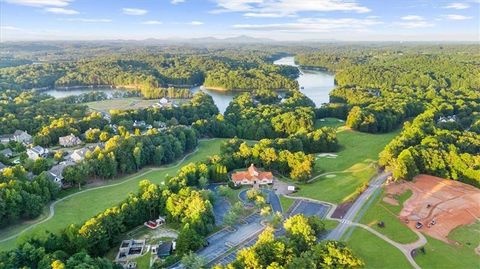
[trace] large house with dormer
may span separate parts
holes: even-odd
[[[11,138],[15,141],[19,143],[23,143],[23,144],[27,145],[32,143],[32,136],[27,133],[26,131],[16,130]]]
[[[59,144],[64,147],[72,147],[78,145],[79,145],[83,142],[78,137],[72,134],[70,134],[70,135],[62,137],[59,137]]]
[[[260,171],[253,165],[255,164],[251,164],[251,166],[245,171],[240,171],[236,172],[231,175],[231,178],[233,182],[236,186],[243,185],[261,185],[272,184],[273,182],[273,174],[270,172]]]
[[[40,146],[35,146],[35,147],[28,149],[27,150],[27,154],[30,159],[35,160],[39,158],[43,158],[47,157],[49,152],[48,149],[46,149]]]

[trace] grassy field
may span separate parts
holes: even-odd
[[[159,99],[146,100],[139,97],[132,97],[128,98],[124,98],[112,99],[100,101],[89,102],[85,104],[91,109],[97,111],[105,112],[109,112],[109,110],[116,109],[124,110],[127,109],[137,109],[142,108],[149,107],[153,105],[159,101]],[[185,102],[179,99],[174,101],[177,103]]]
[[[127,197],[130,192],[136,192],[138,188],[138,184],[141,180],[146,179],[158,184],[162,183],[167,175],[174,175],[180,167],[190,162],[194,162],[202,160],[209,156],[219,152],[222,139],[214,139],[216,140],[201,141],[197,151],[188,156],[184,162],[177,166],[172,165],[159,168],[148,168],[121,180],[113,180],[107,183],[110,184],[123,183],[119,185],[113,185],[109,187],[100,189],[94,189],[74,196],[60,202],[55,207],[55,213],[54,217],[21,234],[19,237],[0,243],[0,250],[6,250],[14,247],[16,241],[33,235],[42,233],[47,230],[56,233],[70,224],[80,224],[107,208],[115,205]],[[31,223],[19,225],[7,233],[1,234],[1,238],[5,238],[26,228]]]
[[[288,198],[282,195],[279,195],[280,202],[283,210],[285,212],[287,212],[294,202],[294,199]]]
[[[449,244],[444,242],[427,236],[428,243],[425,246],[426,254],[419,253],[415,258],[415,259],[419,266],[425,269],[448,268],[480,268],[480,256],[476,254],[474,249],[480,244],[480,222],[467,226],[460,227],[452,231],[449,235],[449,239],[454,240],[460,244]]]
[[[403,269],[412,268],[412,267],[400,250],[397,249],[385,241],[365,230],[357,227],[347,242],[348,247],[350,247],[354,253],[362,259],[365,263],[365,269],[382,269],[386,268],[393,269]]]
[[[315,123],[315,128],[328,127],[337,128],[343,126],[344,126],[344,121],[336,118],[326,118],[318,120]]]
[[[328,174],[321,176],[311,183],[301,185],[299,192],[295,195],[303,196],[334,203],[340,203],[346,201],[354,195],[357,188],[361,186],[371,178],[375,173],[374,163],[378,160],[378,155],[385,145],[399,133],[399,130],[385,134],[369,134],[350,130],[340,127],[338,130],[337,136],[341,147],[335,158],[318,157],[315,166],[314,175]],[[328,124],[334,125],[333,118],[328,121],[322,122],[316,122],[316,126],[320,126]]]
[[[403,244],[415,242],[419,237],[397,218],[397,217],[402,208],[403,202],[409,198],[413,194],[410,190],[397,197],[397,202],[398,200],[400,205],[396,206],[385,203],[382,199],[384,195],[379,195],[362,218],[360,222],[369,226],[393,240]],[[379,221],[383,221],[386,227],[380,228],[376,225]]]

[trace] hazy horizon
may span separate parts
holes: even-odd
[[[266,38],[278,41],[320,41],[324,40],[351,41],[480,41],[480,0],[448,1],[411,0],[403,1],[385,1],[363,0],[352,1],[330,0],[207,0],[121,1],[106,0],[101,2],[90,0],[0,0],[0,41],[99,40],[142,40],[149,39],[170,40],[213,37],[221,39],[245,35],[256,38]]]

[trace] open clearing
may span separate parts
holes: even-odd
[[[462,199],[471,196],[471,192],[477,193],[479,190],[471,186],[456,181],[446,180],[430,176],[422,175],[415,178],[415,182],[405,182],[392,184],[386,187],[384,195],[379,196],[362,218],[361,222],[399,243],[410,243],[415,241],[418,237],[413,233],[414,227],[410,227],[402,220],[410,215],[399,218],[406,207],[410,213],[414,213],[417,204],[419,211],[425,210],[428,203],[436,201],[441,205],[434,208],[432,203],[428,210],[422,214],[435,214],[438,219],[437,223],[429,228],[424,226],[420,231],[426,234],[427,243],[424,247],[426,251],[425,255],[419,251],[415,259],[418,265],[422,268],[477,268],[480,263],[480,255],[475,251],[480,244],[480,222],[474,218],[472,224],[464,225],[465,218],[458,220],[454,225],[461,224],[457,228],[451,229],[452,225],[450,214],[466,216],[460,213],[469,203],[458,204],[455,200]],[[370,248],[370,241],[381,240],[374,235],[356,228],[348,242],[350,246],[367,262],[366,268],[406,268],[402,266],[387,265],[389,259],[379,259],[378,252],[366,248]],[[432,237],[434,235],[441,235],[450,228],[448,235],[440,240]],[[385,228],[379,228],[376,224],[382,220],[385,224]],[[443,228],[439,225],[442,221],[443,216],[447,217]],[[431,199],[435,198],[448,201],[444,202]],[[415,221],[410,221],[409,226],[415,225]],[[455,207],[446,211],[450,204]],[[361,233],[362,242],[357,238]],[[357,245],[364,248],[357,250]],[[388,255],[390,259],[397,256],[392,256]],[[477,201],[476,206],[480,206]],[[418,213],[413,215],[418,217]]]
[[[299,185],[300,190],[294,195],[335,203],[341,203],[346,201],[354,196],[358,188],[367,182],[376,172],[374,165],[378,158],[379,153],[390,140],[397,135],[399,131],[395,131],[387,134],[370,134],[349,130],[342,127],[344,123],[332,118],[328,118],[323,122],[317,121],[315,125],[317,127],[324,126],[326,123],[331,124],[335,123],[335,127],[341,126],[337,135],[338,141],[341,146],[339,151],[335,153],[336,157],[332,158],[323,157],[317,159],[314,172],[314,176],[322,175],[310,183]]]
[[[139,97],[131,97],[127,98],[119,98],[100,101],[91,102],[85,103],[89,108],[96,111],[104,112],[108,112],[111,110],[116,110],[137,109],[149,107],[159,102],[160,99],[151,99],[147,100]],[[178,103],[183,102],[183,100],[179,99],[174,101]]]
[[[113,184],[109,187],[90,190],[71,197],[56,204],[55,209],[55,215],[50,219],[21,234],[20,236],[0,243],[0,250],[7,250],[13,248],[16,242],[36,234],[40,234],[46,231],[58,232],[70,224],[80,224],[109,207],[114,206],[127,197],[130,192],[136,192],[138,188],[138,184],[141,180],[146,179],[158,184],[162,183],[167,175],[174,175],[180,167],[189,162],[196,162],[204,159],[208,156],[219,153],[220,149],[220,145],[223,139],[213,139],[215,140],[200,141],[197,151],[187,157],[183,162],[163,167],[155,168],[147,168],[142,170],[137,173],[121,179],[111,180],[104,184]],[[32,224],[30,223],[17,225],[14,229],[10,229],[8,233],[1,233],[0,239],[7,238],[15,234],[20,232]],[[41,219],[36,220],[41,221]]]
[[[382,269],[386,268],[393,269],[403,269],[412,268],[412,267],[403,254],[396,248],[380,238],[363,229],[355,228],[351,236],[348,240],[347,243],[354,253],[363,259],[365,263],[365,268],[370,269]]]
[[[401,195],[395,197],[399,205],[392,205],[384,202],[381,195],[379,195],[359,222],[369,226],[379,232],[385,235],[396,242],[404,244],[408,243],[412,243],[418,240],[418,236],[412,231],[404,223],[399,220],[398,215],[402,208],[403,202],[411,196],[412,192],[406,192]],[[385,226],[381,228],[376,225],[380,222],[383,222]]]
[[[420,221],[424,226],[420,231],[432,237],[447,243],[455,243],[448,239],[448,234],[454,229],[460,226],[472,224],[480,217],[480,190],[472,186],[457,181],[444,179],[426,175],[420,175],[415,177],[413,182],[403,182],[399,184],[392,184],[386,188],[388,194],[400,194],[410,189],[413,193],[409,199],[405,201],[403,208],[399,214],[400,219],[408,221],[408,225],[411,229],[415,229],[415,224]],[[437,223],[428,227],[433,220]]]

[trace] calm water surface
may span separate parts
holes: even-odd
[[[314,101],[317,106],[319,106],[323,103],[329,103],[329,93],[334,87],[334,75],[324,71],[308,70],[301,69],[300,75],[297,79],[301,91],[307,96]],[[225,92],[212,90],[201,87],[195,87],[190,90],[194,93],[199,91],[203,91],[211,95],[220,112],[224,113],[229,104],[238,93],[239,92]],[[89,88],[85,89],[75,89],[67,91],[57,90],[55,89],[43,92],[56,98],[60,98],[95,91],[104,91],[109,97],[113,92],[121,90],[101,88]],[[273,62],[277,65],[286,65],[299,67],[294,63],[294,57],[285,57]]]
[[[63,90],[54,89],[41,92],[44,93],[56,98],[62,98],[70,96],[77,96],[82,94],[96,91],[100,91],[106,93],[108,97],[111,97],[114,92],[121,92],[122,90],[111,89],[105,88],[85,88],[81,89]]]
[[[324,71],[314,70],[310,70],[300,69],[300,75],[297,80],[299,84],[301,91],[308,97],[314,101],[317,106],[319,106],[324,103],[329,103],[329,92],[335,87],[334,82],[334,75]],[[294,61],[294,57],[284,57],[274,62],[274,64],[280,65],[284,65],[297,66]]]
[[[329,93],[334,87],[334,75],[324,71],[312,70],[307,70],[301,69],[300,75],[297,79],[301,91],[308,97],[314,101],[317,106],[329,102]],[[229,104],[238,93],[234,92],[221,92],[198,87],[194,87],[191,92],[203,91],[211,95],[220,112],[224,113]],[[286,65],[299,67],[294,63],[294,57],[285,57],[273,62],[277,65]]]

